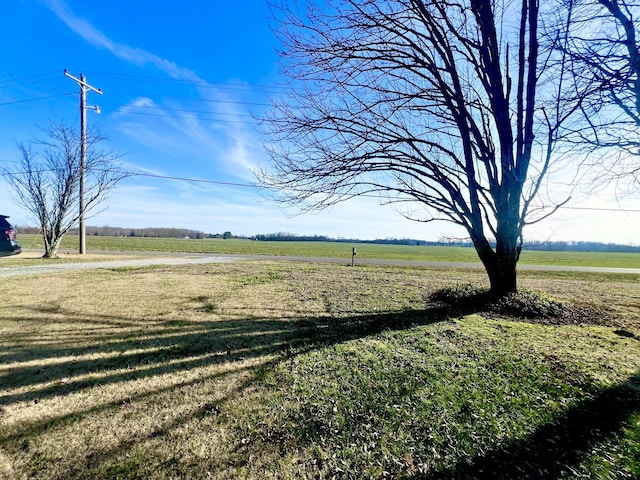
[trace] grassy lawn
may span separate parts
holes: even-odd
[[[446,308],[429,294],[462,282],[484,286],[484,272],[475,270],[262,262],[114,269],[14,277],[0,293],[0,479],[319,478],[639,478],[640,467],[640,276],[522,272],[521,287],[539,292],[592,314],[581,320],[548,318],[535,322]]]
[[[87,248],[95,252],[106,251],[131,252],[171,252],[252,255],[265,255],[339,258],[350,259],[352,246],[357,248],[357,259],[415,260],[441,262],[480,263],[473,248],[340,243],[332,242],[263,242],[238,239],[185,239],[88,236],[87,241]],[[564,265],[630,268],[640,268],[640,253],[548,252],[523,250],[521,257],[520,264],[551,265]],[[20,241],[23,247],[42,247],[42,241],[34,235],[20,234]],[[76,236],[67,235],[63,239],[62,248],[77,250],[79,241]]]

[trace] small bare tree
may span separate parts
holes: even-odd
[[[258,173],[263,183],[275,191],[279,200],[308,209],[322,208],[359,195],[377,195],[389,202],[410,202],[422,205],[421,214],[406,210],[405,217],[420,221],[446,220],[466,229],[488,274],[492,292],[499,294],[517,291],[516,266],[520,255],[524,227],[554,212],[564,200],[560,198],[545,211],[534,211],[544,178],[550,170],[559,125],[572,114],[572,106],[562,100],[562,61],[549,63],[550,51],[542,55],[539,43],[539,3],[535,0],[497,2],[490,0],[459,0],[448,2],[436,0],[336,0],[319,3],[310,1],[305,12],[283,6],[273,8],[278,19],[284,72],[291,80],[291,96],[275,102],[266,120],[272,166]]]
[[[44,130],[46,138],[34,140],[28,144],[19,144],[21,158],[20,166],[12,169],[4,168],[3,173],[12,187],[17,201],[35,217],[42,232],[45,250],[43,257],[48,258],[56,257],[62,238],[80,219],[80,210],[75,208],[79,204],[80,160],[80,133],[62,123],[50,123]],[[85,215],[95,213],[95,208],[105,200],[108,194],[127,174],[118,169],[116,154],[110,151],[101,151],[96,146],[105,138],[96,131],[86,135],[86,166]]]

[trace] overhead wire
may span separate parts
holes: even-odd
[[[291,91],[293,87],[273,84],[269,85],[234,83],[212,83],[205,80],[172,79],[150,76],[145,76],[129,74],[122,74],[94,71],[85,71],[85,73],[100,78],[109,78],[165,85],[186,85],[212,89],[253,92],[257,89],[261,92],[281,94],[286,90]],[[102,105],[108,105],[138,109],[157,110],[166,113],[139,112],[128,110],[126,114],[159,117],[187,119],[241,124],[256,123],[256,122],[171,114],[165,112],[175,112],[201,114],[211,114],[238,117],[248,117],[255,118],[251,114],[218,112],[178,108],[162,106],[121,104],[112,102],[101,102]],[[154,94],[153,98],[171,98],[181,100],[192,100],[200,103],[223,104],[231,104],[247,106],[270,106],[270,103],[239,101],[235,100],[209,99],[176,95]],[[182,177],[149,174],[137,172],[130,175],[183,181],[216,184],[242,187],[259,188],[259,185]],[[37,78],[58,75],[60,71],[52,71],[20,76],[0,71],[0,73],[13,78],[5,80],[0,80],[0,85],[9,82],[25,82],[40,86],[47,86],[33,80]],[[562,206],[561,209],[572,210],[617,212],[632,213],[640,213],[639,209],[579,207]],[[67,92],[58,94],[0,103],[0,106],[44,100],[78,94],[76,92]],[[132,92],[126,92],[115,90],[109,94],[120,97],[137,96],[146,96]],[[4,85],[5,88],[22,85],[20,83],[13,85]]]
[[[262,188],[260,185],[252,183],[229,182],[216,180],[200,179],[185,177],[181,177],[166,175],[152,174],[141,172],[134,172],[118,171],[114,173],[128,174],[131,176],[136,176],[156,178],[170,180],[183,181],[193,183],[202,183],[229,186],[252,188]]]
[[[159,105],[134,105],[125,103],[107,102],[99,102],[103,105],[108,105],[127,109],[127,114],[157,117],[185,119],[240,124],[255,124],[254,117],[249,113],[215,112],[198,109],[181,108]],[[236,84],[212,84],[205,81],[166,79],[155,77],[97,72],[89,72],[89,74],[118,79],[148,82],[159,84],[192,85],[203,86],[209,88],[215,88],[247,91],[253,91],[252,85]],[[180,100],[191,100],[195,102],[214,105],[219,104],[237,105],[247,107],[268,107],[270,103],[220,99],[210,99],[167,94],[153,95],[148,95],[132,92],[116,91],[109,94],[117,97],[148,96],[155,98],[170,98]],[[44,100],[76,94],[78,92],[65,92],[52,95],[42,96],[4,102],[0,103],[0,106],[4,106]],[[19,76],[4,72],[0,73],[13,77],[9,81],[15,81],[19,80],[41,86],[43,86],[31,80],[40,77],[47,77],[61,72],[45,72],[36,74]],[[192,113],[195,115],[183,115],[179,113]],[[20,86],[20,83],[6,87]],[[243,117],[247,120],[238,120]],[[135,111],[140,109],[148,111]],[[175,114],[169,112],[180,112]]]
[[[280,93],[283,91],[289,91],[293,88],[288,85],[248,83],[236,82],[213,83],[202,79],[170,79],[162,77],[134,75],[130,74],[117,74],[105,72],[89,71],[84,72],[93,76],[116,79],[129,80],[135,80],[146,83],[167,84],[180,85],[184,84],[211,89],[242,91],[248,91],[252,92],[258,90],[263,92]]]
[[[168,175],[154,174],[142,172],[135,172],[113,169],[113,173],[125,174],[130,176],[156,178],[160,179],[182,181],[192,183],[200,183],[247,188],[261,189],[266,187],[256,183],[245,183],[206,179]],[[577,210],[624,213],[640,213],[640,209],[617,208],[581,207],[577,207],[561,206],[560,209],[571,210]],[[372,198],[380,198],[380,195],[368,194],[363,194],[359,197]],[[14,175],[26,174],[30,172],[9,172]],[[42,171],[52,171],[49,168]],[[6,172],[1,172],[2,175],[6,175]],[[95,169],[99,171],[104,171],[101,169]]]
[[[559,208],[570,210],[574,210],[597,211],[619,212],[630,213],[640,213],[640,209],[625,209],[621,208],[617,209],[613,208],[609,208],[587,207],[577,207],[563,206]]]
[[[8,72],[0,71],[0,75],[5,75],[11,78],[4,80],[0,80],[0,85],[6,88],[9,87],[22,85],[24,83],[28,83],[42,85],[38,82],[34,82],[33,79],[43,77],[51,77],[55,74],[57,74],[60,72],[56,70],[57,71],[52,71],[19,76],[12,74]],[[4,85],[8,82],[21,82],[14,85]]]
[[[153,94],[153,98],[166,98],[180,100],[191,100],[199,103],[230,104],[256,106],[263,106],[268,107],[272,104],[263,102],[240,101],[232,100],[208,99],[175,95],[171,95]],[[124,97],[145,97],[150,96],[135,92],[122,92],[109,90],[109,96]]]
[[[0,80],[0,84],[4,90],[15,87],[24,87],[24,84],[29,84],[34,86],[41,90],[47,90],[51,92],[56,92],[51,86],[46,83],[42,83],[40,80],[44,78],[51,77],[55,72],[51,71],[38,73],[27,75],[17,75],[4,71],[0,71],[0,74],[11,78]],[[45,100],[67,96],[74,95],[76,92],[59,92],[48,95],[27,98],[2,102],[0,106],[4,106],[25,103]],[[19,82],[12,84],[7,82]],[[38,78],[38,82],[34,80]]]
[[[10,105],[15,104],[31,102],[35,101],[44,100],[60,97],[74,95],[78,92],[68,92],[65,93],[40,97],[36,97],[27,99],[18,100],[7,102],[0,103],[0,106]]]
[[[142,112],[128,111],[127,114],[130,115],[138,115],[154,117],[160,117],[182,119],[198,120],[203,121],[222,122],[232,124],[251,124],[256,122],[237,120],[233,120],[218,118],[210,118],[195,116],[180,115],[166,114],[156,113]]]
[[[152,105],[125,105],[124,108],[135,108],[156,110],[167,111],[171,111],[193,113],[199,113],[210,114],[214,113],[218,115],[243,116],[248,117],[252,116],[248,114],[237,113],[231,112],[216,112],[201,110],[186,109],[180,108],[168,107]],[[100,101],[101,105],[105,105],[122,106],[122,105],[118,103],[108,102],[101,102]],[[128,110],[127,113],[131,113]]]

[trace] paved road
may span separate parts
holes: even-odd
[[[557,271],[589,272],[600,273],[615,273],[636,274],[640,275],[640,268],[623,268],[601,267],[542,265],[536,265],[518,264],[518,270]],[[451,262],[419,261],[372,259],[361,259],[356,261],[356,264],[391,265],[424,266],[430,267],[453,268],[471,268],[484,269],[483,265],[479,262],[473,263]],[[244,256],[243,259],[268,260],[279,260],[307,262],[343,263],[350,264],[350,259],[345,259],[310,257],[259,256],[258,256]]]
[[[0,258],[0,277],[95,269],[102,268],[113,268],[160,265],[223,263],[252,260],[286,261],[324,263],[335,263],[350,264],[350,259],[341,258],[279,256],[239,255],[174,254],[173,254],[152,255],[145,258],[98,261],[93,262],[61,263],[46,265],[20,266],[4,267]],[[532,265],[520,264],[518,270],[559,271],[588,272],[603,273],[619,273],[640,275],[640,268],[624,268]],[[435,262],[373,259],[359,259],[355,264],[397,265],[437,267],[444,268],[483,268],[482,264],[478,263]]]

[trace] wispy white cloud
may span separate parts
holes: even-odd
[[[129,113],[132,109],[142,107],[149,107],[153,108],[157,106],[151,98],[145,97],[138,97],[132,101],[127,104],[119,108],[116,114],[124,114]]]
[[[147,97],[139,97],[118,109],[114,116],[121,119],[118,125],[119,130],[137,143],[160,153],[164,156],[180,157],[187,163],[197,164],[199,168],[219,170],[230,176],[247,181],[255,180],[253,172],[260,160],[265,154],[261,144],[255,137],[255,133],[244,129],[238,119],[233,117],[233,113],[224,112],[232,119],[230,123],[208,121],[193,117],[174,116],[170,107],[166,108]],[[153,109],[155,117],[146,117],[143,123],[134,115],[140,111],[148,112],[149,107]],[[212,110],[212,115],[222,112]]]
[[[72,30],[89,43],[97,47],[106,49],[119,58],[139,66],[152,65],[164,72],[175,79],[199,82],[203,81],[194,71],[180,66],[173,62],[145,50],[116,42],[110,39],[86,20],[76,16],[64,0],[44,0],[47,7]]]
[[[229,175],[245,180],[254,180],[253,172],[263,154],[262,142],[255,138],[256,134],[243,126],[242,115],[246,115],[232,103],[227,103],[230,99],[220,93],[192,70],[183,67],[172,61],[145,50],[114,41],[85,19],[78,17],[71,9],[65,0],[45,0],[47,7],[66,25],[91,45],[107,50],[122,60],[141,67],[152,65],[173,78],[192,82],[203,99],[207,100],[211,115],[227,120],[214,121],[204,120],[197,115],[181,114],[176,116],[171,105],[164,107],[148,97],[140,97],[120,108],[115,115],[121,118],[120,131],[141,145],[163,153],[174,152],[186,158],[198,159],[204,164],[213,162]],[[146,117],[144,121],[138,121],[132,114],[154,112],[154,117]]]

